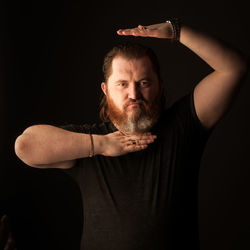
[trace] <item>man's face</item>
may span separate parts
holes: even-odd
[[[107,82],[108,83],[102,83],[102,89],[107,97],[108,109],[108,114],[111,120],[118,128],[118,129],[128,133],[138,133],[148,131],[155,122],[156,114],[158,119],[159,110],[160,84],[157,75],[154,71],[150,60],[147,56],[139,59],[133,59],[129,60],[120,56],[114,58],[112,64],[112,72]]]

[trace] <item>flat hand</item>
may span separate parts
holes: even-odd
[[[128,29],[119,29],[117,32],[118,35],[124,35],[129,36],[127,35],[146,37],[152,37],[159,38],[172,39],[173,37],[173,32],[172,25],[169,23],[165,22],[163,23],[155,24],[147,26],[137,25],[139,26],[134,28]]]
[[[111,133],[104,136],[103,145],[103,150],[102,154],[105,156],[118,156],[133,152],[139,151],[144,149],[147,148],[148,144],[153,143],[156,137],[157,136],[150,134],[152,133],[146,133],[139,135],[125,135],[119,131],[113,133]]]

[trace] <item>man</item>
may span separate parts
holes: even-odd
[[[215,125],[227,111],[239,90],[246,71],[246,62],[239,53],[211,37],[180,23],[176,18],[163,23],[147,26],[140,25],[132,29],[122,29],[117,31],[118,35],[128,35],[169,39],[178,41],[193,51],[215,70],[203,79],[193,90],[166,110],[162,104],[162,92],[163,84],[155,55],[149,48],[136,44],[117,46],[105,56],[103,68],[105,81],[101,85],[104,95],[102,102],[101,118],[105,121],[100,124],[77,126],[71,125],[59,128],[47,125],[38,125],[29,127],[16,140],[15,147],[16,155],[28,165],[39,168],[60,168],[72,176],[78,183],[82,193],[84,215],[82,243],[82,249],[91,250],[95,249],[124,250],[199,249],[199,241],[197,216],[197,190],[200,159],[207,140]]]

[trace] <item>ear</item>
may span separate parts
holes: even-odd
[[[104,82],[101,83],[101,88],[105,95],[107,94],[107,84]]]

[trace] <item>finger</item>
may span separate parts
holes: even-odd
[[[139,28],[125,29],[121,29],[117,31],[117,34],[122,35],[126,35],[126,36],[130,35],[135,36],[150,36],[149,34],[149,30],[145,27],[147,26],[141,26],[139,27],[143,27],[145,28],[141,28],[137,27]]]
[[[158,137],[155,135],[150,134],[148,135],[142,134],[144,135],[132,136],[129,138],[127,139],[132,140],[146,140],[149,139],[147,140],[155,139]]]
[[[121,29],[117,30],[117,33],[120,35],[124,35],[124,34],[128,35],[130,32],[142,30],[148,30],[153,31],[158,29],[160,24],[154,24],[152,25],[145,26],[141,25],[136,26],[138,27],[127,29]]]
[[[7,215],[3,215],[1,219],[1,223],[2,221],[1,226],[3,228],[0,228],[7,232],[9,232],[10,231],[9,218]]]
[[[142,145],[146,145],[154,142],[156,140],[154,139],[140,139],[142,140],[138,140],[137,143],[137,144]]]
[[[136,139],[130,139],[123,143],[127,146],[130,147],[131,145],[134,146],[144,146],[154,142],[155,140],[155,138],[147,138],[145,139],[140,139],[134,140]]]
[[[8,236],[8,239],[4,248],[4,250],[14,250],[15,246],[15,241],[11,232],[10,232]]]
[[[126,149],[127,153],[139,151],[146,149],[148,146],[149,145],[135,145],[131,144],[129,145],[128,145]]]
[[[0,222],[0,250],[1,248],[2,250],[5,245],[7,241],[8,237],[8,219],[7,215],[3,215]]]
[[[133,140],[132,139],[128,140],[125,142],[123,142],[124,145],[129,146],[133,145],[134,146],[142,146],[150,144],[154,142],[156,140],[153,138],[149,138],[151,139],[146,138],[148,139]]]
[[[153,134],[150,132],[145,132],[147,133],[143,133],[142,136],[151,136]]]
[[[6,214],[2,216],[0,221],[0,225],[3,224],[7,224],[8,218],[8,216]]]
[[[120,35],[134,35],[135,33],[134,29],[121,29],[116,32]]]

